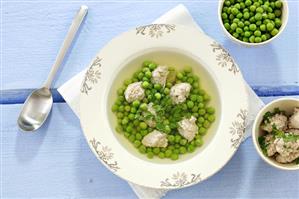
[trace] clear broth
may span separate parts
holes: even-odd
[[[204,67],[201,61],[188,53],[175,49],[160,49],[149,49],[128,58],[119,68],[115,73],[111,80],[111,87],[109,91],[107,102],[107,111],[111,129],[117,139],[123,147],[136,157],[146,161],[157,163],[175,163],[185,161],[199,154],[210,144],[218,129],[221,113],[220,93],[215,81],[212,77],[212,72],[205,69],[210,66]],[[216,119],[215,121],[208,130],[206,135],[203,136],[204,144],[193,152],[181,155],[178,160],[174,161],[167,159],[162,159],[155,157],[152,159],[147,158],[146,155],[140,153],[124,135],[116,132],[115,129],[117,122],[116,116],[112,113],[111,108],[117,97],[117,89],[123,85],[124,80],[131,78],[134,73],[140,68],[144,60],[150,60],[155,62],[160,65],[164,65],[174,67],[178,71],[182,70],[186,66],[191,66],[195,74],[199,76],[200,87],[205,90],[211,97],[210,103],[208,104],[216,108]]]

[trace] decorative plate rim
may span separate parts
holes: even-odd
[[[139,42],[144,42],[157,43],[164,38],[171,37],[175,37],[176,32],[181,32],[199,37],[198,41],[209,41],[209,49],[215,58],[216,63],[219,68],[214,70],[220,70],[225,76],[234,76],[239,81],[244,81],[240,69],[227,51],[219,44],[207,36],[192,28],[179,25],[167,24],[150,24],[152,25],[141,26],[122,34],[111,41],[99,52],[87,71],[81,89],[80,100],[81,126],[89,145],[93,152],[106,167],[120,177],[133,183],[152,188],[169,189],[175,189],[182,188],[196,184],[207,179],[222,169],[234,155],[240,144],[243,139],[245,130],[246,120],[249,104],[246,89],[244,84],[239,86],[244,95],[238,111],[236,111],[234,118],[231,122],[225,121],[228,123],[230,131],[226,133],[230,134],[229,142],[231,143],[228,150],[230,150],[228,156],[221,166],[218,166],[216,171],[209,171],[210,175],[205,175],[204,169],[198,170],[195,173],[194,169],[188,172],[182,170],[181,173],[185,173],[187,177],[200,175],[199,180],[195,180],[192,178],[182,183],[171,183],[166,186],[167,182],[175,173],[167,173],[168,177],[166,176],[157,178],[154,182],[144,182],[136,177],[131,177],[125,173],[127,165],[123,164],[122,157],[118,156],[119,151],[122,146],[116,141],[117,143],[112,150],[118,151],[110,153],[116,154],[115,161],[117,164],[117,170],[110,167],[108,162],[99,157],[99,153],[91,143],[90,143],[92,139],[94,143],[96,142],[103,143],[103,140],[99,140],[95,136],[99,136],[92,131],[85,122],[87,115],[85,110],[86,106],[84,102],[93,95],[94,90],[93,88],[99,87],[99,84],[104,84],[108,86],[103,79],[105,79],[102,71],[105,67],[105,63],[100,63],[105,61],[110,58],[105,57],[106,54],[105,49],[111,48],[123,39],[133,38]],[[94,79],[91,78],[90,74],[100,74]],[[150,32],[154,26],[154,31],[162,31],[162,33],[154,33]],[[89,86],[86,93],[86,83]],[[140,162],[133,158],[130,157],[133,161]],[[96,135],[93,137],[88,134]],[[103,123],[106,128],[108,126]],[[169,29],[166,27],[172,27]]]

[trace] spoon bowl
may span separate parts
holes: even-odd
[[[18,119],[18,124],[20,128],[24,131],[33,131],[38,129],[43,124],[51,110],[51,109],[53,102],[52,94],[48,88],[43,87],[39,89],[32,92],[25,102],[22,110],[20,115]]]

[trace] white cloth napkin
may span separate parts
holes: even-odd
[[[77,116],[80,117],[79,109],[80,87],[85,74],[86,68],[61,86],[58,91],[63,97],[68,104]],[[166,23],[179,24],[193,27],[197,29],[203,33],[202,29],[198,25],[193,19],[189,12],[185,6],[180,4],[169,11],[152,23]],[[262,108],[264,104],[249,86],[245,81],[246,88],[247,87],[250,105],[249,110],[248,125],[246,129],[245,135],[245,139],[249,137],[251,133],[252,123],[257,112]],[[141,186],[131,183],[129,183],[132,188],[136,194],[140,199],[158,199],[162,197],[166,194],[168,190],[162,189],[154,189]]]

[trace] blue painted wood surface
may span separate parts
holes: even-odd
[[[3,197],[8,198],[12,197],[23,198],[41,197],[66,198],[136,198],[134,194],[126,182],[116,176],[106,169],[96,158],[91,152],[80,129],[79,121],[64,102],[55,105],[48,121],[44,127],[35,133],[23,133],[18,130],[16,126],[16,121],[21,105],[0,105],[3,112],[2,141],[2,160],[4,164],[2,166],[2,179]],[[250,137],[240,148],[234,157],[221,171],[211,178],[202,183],[189,188],[170,192],[166,198],[173,198],[177,199],[186,198],[298,198],[298,194],[299,172],[286,172],[275,169],[265,163],[258,155],[255,150]],[[264,98],[264,101],[270,101],[274,98]]]
[[[109,40],[122,32],[139,25],[148,24],[168,10],[177,5],[179,1],[107,1],[49,1],[45,0],[33,1],[22,1],[3,0],[1,4],[2,12],[1,34],[2,38],[1,61],[1,95],[0,99],[1,119],[1,161],[2,175],[0,181],[2,190],[1,198],[31,198],[35,197],[68,198],[137,198],[126,182],[115,176],[99,163],[90,151],[82,134],[78,120],[57,92],[56,88],[85,67],[95,55]],[[289,1],[290,15],[289,23],[283,34],[269,45],[258,48],[245,48],[232,43],[223,33],[218,23],[217,16],[217,0],[185,1],[184,5],[189,9],[192,15],[205,32],[214,38],[228,49],[240,66],[246,80],[260,96],[269,96],[262,99],[267,102],[273,100],[273,96],[294,96],[299,95],[299,39],[298,34],[299,26],[298,19],[299,1]],[[256,197],[263,198],[299,198],[299,172],[287,172],[279,171],[265,164],[256,153],[250,138],[240,148],[236,155],[223,170],[207,181],[192,187],[169,193],[166,198],[250,198]],[[59,76],[53,86],[54,99],[56,103],[46,125],[35,134],[26,134],[19,132],[16,126],[16,120],[21,106],[29,92],[41,85],[48,73],[75,13],[79,6],[84,3],[90,7],[89,13],[60,71]]]
[[[2,89],[23,89],[39,87],[46,77],[67,31],[73,16],[81,3],[64,1],[39,3],[3,2],[3,9],[3,55],[3,62],[2,66],[3,78]],[[194,1],[184,3],[194,18],[206,33],[222,44],[228,49],[242,69],[245,78],[251,86],[277,87],[278,92],[280,86],[295,86],[299,93],[299,64],[298,9],[298,1],[289,1],[290,12],[289,23],[282,35],[267,46],[256,48],[246,48],[233,43],[225,36],[220,27],[217,17],[217,1]],[[87,17],[68,57],[60,71],[60,75],[54,85],[55,89],[75,74],[83,69],[103,46],[112,38],[127,30],[143,24],[148,24],[168,10],[175,6],[179,2],[136,2],[132,3],[124,2],[108,3],[110,2],[81,1],[88,5],[90,9]]]

